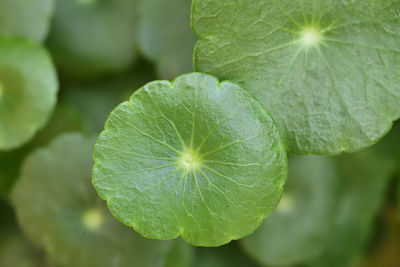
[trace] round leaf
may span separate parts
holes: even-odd
[[[178,75],[193,71],[192,55],[196,39],[190,28],[190,14],[191,0],[143,0],[140,7],[139,34],[139,44],[144,54],[149,58],[157,63],[158,71],[161,77],[168,79],[174,78]]]
[[[229,82],[219,83],[213,76],[197,73],[179,76],[174,82],[160,81],[149,83],[134,93],[129,102],[122,103],[111,114],[105,126],[106,130],[101,134],[97,142],[94,156],[95,162],[93,177],[95,186],[103,199],[107,200],[109,207],[117,218],[146,237],[161,239],[171,239],[180,235],[191,244],[205,246],[218,246],[252,233],[275,207],[280,198],[287,171],[286,154],[274,123],[259,103],[237,84]]]
[[[27,158],[22,168],[21,178],[16,184],[13,191],[12,198],[20,225],[29,237],[39,246],[43,247],[54,261],[62,266],[74,266],[78,267],[97,266],[121,266],[153,267],[162,266],[170,246],[169,242],[144,239],[132,230],[117,221],[109,212],[103,201],[99,199],[90,182],[92,161],[91,156],[93,148],[94,140],[85,138],[78,134],[67,134],[57,138],[49,147],[37,150]]]
[[[289,266],[303,263],[312,259],[322,252],[324,245],[328,243],[336,206],[337,198],[337,179],[335,168],[334,161],[328,158],[313,156],[289,157],[289,177],[286,185],[284,194],[276,210],[265,220],[260,228],[252,235],[242,240],[241,243],[247,252],[264,265],[273,266]]]
[[[195,68],[223,79],[239,81],[259,98],[275,120],[282,135],[288,152],[297,153],[336,154],[344,151],[353,152],[372,145],[390,129],[394,120],[400,117],[400,17],[400,0],[378,0],[374,1],[356,0],[349,1],[327,0],[298,0],[230,1],[194,0],[192,12],[192,24],[195,32],[200,39],[195,50]]]
[[[45,50],[41,47],[35,44],[25,41],[10,39],[0,39],[0,150],[7,150],[15,148],[25,143],[31,139],[37,131],[45,125],[56,103],[58,87],[58,84],[55,70],[50,58]]]
[[[65,73],[74,76],[88,76],[99,75],[105,73],[118,71],[125,68],[130,65],[136,56],[135,46],[136,46],[137,11],[138,1],[134,0],[114,0],[110,1],[98,0],[87,1],[81,0],[57,0],[56,5],[56,11],[49,37],[48,43],[57,63]]]
[[[0,0],[0,36],[13,36],[24,37],[37,42],[43,41],[47,35],[53,10],[54,0]]]

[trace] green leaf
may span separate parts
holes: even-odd
[[[47,35],[49,29],[50,21],[53,12],[54,0],[0,0],[0,36],[11,36],[24,37],[37,42],[43,41]]]
[[[0,152],[0,196],[7,199],[12,186],[19,176],[19,172],[23,161],[28,154],[39,147],[46,145],[56,137],[61,134],[67,132],[85,132],[86,128],[80,116],[76,110],[70,106],[64,105],[58,105],[55,109],[51,117],[45,127],[39,131],[33,139],[27,144],[15,150]]]
[[[79,134],[67,134],[57,138],[49,147],[37,150],[27,158],[23,166],[20,180],[16,184],[13,191],[12,198],[19,222],[22,228],[35,244],[43,247],[53,260],[63,266],[85,267],[90,266],[126,266],[151,267],[162,266],[167,252],[172,243],[145,239],[120,223],[110,214],[103,201],[99,199],[90,182],[92,161],[91,156],[93,148],[94,140],[86,138]]]
[[[190,244],[204,246],[218,246],[252,233],[271,212],[279,201],[287,172],[286,154],[278,132],[272,120],[259,103],[237,84],[229,82],[220,83],[213,77],[205,74],[193,73],[178,77],[174,82],[160,81],[149,83],[134,93],[129,102],[124,102],[113,111],[106,123],[105,130],[98,139],[94,155],[95,163],[93,174],[93,181],[101,197],[106,200],[114,215],[125,224],[131,226],[143,236],[160,239],[171,239],[180,235]]]
[[[167,79],[171,79],[181,74],[193,71],[192,54],[196,39],[190,28],[190,14],[191,0],[142,0],[140,8],[139,33],[139,44],[143,52],[146,56],[157,64],[158,72],[161,77]]]
[[[192,12],[192,23],[194,31],[200,40],[196,46],[194,58],[195,62],[195,69],[212,74],[223,80],[228,79],[240,82],[260,99],[275,120],[282,135],[288,152],[295,153],[336,154],[343,151],[352,152],[360,150],[373,144],[390,130],[393,121],[400,117],[400,34],[400,0],[377,0],[373,1],[357,0],[348,1],[328,0],[275,0],[253,1],[244,0],[232,1],[194,0]]]
[[[254,234],[242,240],[241,243],[247,252],[264,265],[273,266],[289,266],[303,263],[312,259],[319,255],[329,241],[330,237],[330,232],[333,226],[332,222],[335,214],[337,200],[337,176],[334,161],[329,158],[314,156],[304,156],[302,157],[293,157],[289,158],[289,177],[286,185],[284,194],[277,208],[272,214]]]
[[[111,1],[95,0],[57,0],[56,5],[56,11],[49,37],[48,43],[58,65],[67,75],[81,77],[99,75],[110,72],[115,72],[123,69],[130,65],[136,57],[137,15],[138,0],[115,0]]]
[[[395,165],[392,159],[381,155],[375,146],[365,151],[352,155],[343,155],[336,159],[338,174],[340,185],[339,190],[338,207],[333,221],[334,225],[329,242],[322,253],[307,266],[319,267],[355,266],[361,255],[370,241],[375,219],[381,208],[391,179],[393,174]]]
[[[58,84],[55,70],[50,58],[46,51],[40,46],[26,41],[4,38],[0,40],[0,150],[9,150],[20,146],[32,139],[36,132],[45,125],[56,103],[58,87]]]

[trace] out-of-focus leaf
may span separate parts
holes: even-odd
[[[289,157],[289,176],[282,199],[276,210],[265,220],[260,228],[252,235],[240,241],[248,253],[260,262],[266,265],[279,266],[288,266],[302,263],[314,258],[321,253],[324,247],[329,241],[331,231],[335,214],[337,200],[337,178],[334,161],[334,159],[316,156]]]
[[[193,247],[189,244],[185,242],[181,239],[177,239],[174,243],[172,247],[170,249],[167,255],[164,267],[183,267],[192,266],[194,255],[194,247]]]
[[[261,104],[237,84],[230,82],[220,82],[212,76],[198,73],[193,73],[180,76],[172,82],[164,81],[155,81],[144,86],[134,93],[129,101],[123,102],[112,112],[105,125],[105,129],[98,138],[94,155],[93,182],[100,196],[105,200],[115,216],[127,225],[131,226],[143,236],[165,240],[175,238],[181,235],[185,241],[197,246],[218,246],[243,237],[253,232],[278,204],[286,180],[287,168],[286,153],[274,123]]]
[[[76,76],[87,76],[98,75],[110,72],[115,72],[123,69],[130,65],[136,56],[136,40],[138,19],[137,11],[139,1],[135,0],[95,0],[91,1],[75,0],[57,0],[55,14],[52,27],[49,36],[48,44],[55,58],[57,64],[65,74]]]
[[[324,252],[309,264],[309,266],[333,267],[342,266],[340,267],[351,266],[359,261],[373,230],[373,223],[382,205],[387,188],[394,171],[395,165],[393,160],[380,154],[377,148],[373,147],[365,151],[351,155],[345,155],[341,156],[336,159],[337,163],[338,177],[340,182],[338,202],[338,206],[334,221],[334,225],[329,244],[325,248]]]
[[[257,0],[218,1],[214,0],[193,0],[192,23],[194,31],[199,38],[194,55],[195,70],[209,73],[223,80],[239,81],[259,98],[275,120],[283,137],[288,152],[303,154],[311,153],[332,155],[343,151],[354,152],[372,145],[389,131],[393,121],[400,118],[400,1],[396,0]]]
[[[197,248],[195,252],[195,258],[192,266],[195,267],[258,267],[259,265],[251,259],[244,253],[239,249],[238,245],[234,242],[229,244],[221,247],[215,248]]]
[[[37,42],[43,41],[47,35],[49,29],[51,17],[53,13],[54,0],[0,0],[0,36],[7,36],[24,37]]]
[[[47,125],[41,130],[36,135],[31,142],[18,149],[5,152],[0,152],[0,197],[7,198],[12,185],[19,176],[20,167],[26,155],[38,147],[47,145],[51,140],[62,133],[69,132],[83,132],[87,131],[85,125],[77,111],[69,105],[58,105],[52,115]]]
[[[121,102],[129,98],[132,93],[142,85],[155,79],[154,70],[150,64],[143,62],[125,73],[111,77],[109,77],[88,83],[68,84],[63,89],[61,93],[60,100],[62,103],[66,103],[77,108],[84,119],[90,130],[96,133],[104,129],[105,122],[110,112]]]
[[[8,38],[0,38],[0,150],[9,150],[17,148],[32,139],[36,132],[44,126],[51,114],[56,103],[57,98],[58,84],[55,69],[50,58],[45,49],[38,45],[31,42]]]
[[[103,201],[98,198],[90,182],[94,139],[89,139],[77,134],[67,134],[59,137],[46,148],[36,150],[26,159],[20,177],[13,190],[12,198],[20,225],[35,244],[43,247],[53,260],[63,266],[86,267],[91,266],[102,267],[118,266],[122,267],[126,266],[151,267],[163,266],[167,252],[173,242],[151,240],[143,238],[127,227],[118,222],[109,212]]]
[[[0,266],[5,267],[42,267],[47,266],[44,260],[43,254],[28,241],[17,229],[11,228],[7,228],[5,229],[0,229]]]
[[[196,39],[190,28],[190,14],[191,0],[142,0],[140,4],[139,29],[139,44],[141,49],[146,56],[157,64],[158,73],[163,78],[168,79],[172,79],[179,75],[193,71],[192,55]]]

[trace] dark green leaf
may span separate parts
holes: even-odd
[[[234,1],[194,0],[192,12],[192,26],[200,40],[197,44],[194,57],[196,70],[212,74],[221,79],[239,81],[259,98],[275,120],[283,137],[288,152],[297,153],[336,154],[343,151],[352,152],[360,150],[373,144],[389,131],[393,121],[400,117],[400,0],[377,0],[373,1],[357,0],[268,0],[258,1],[240,0]]]

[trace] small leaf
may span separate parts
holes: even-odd
[[[255,233],[240,241],[247,252],[264,265],[273,266],[289,266],[303,263],[314,258],[322,252],[324,245],[329,242],[330,234],[333,224],[332,222],[335,214],[337,198],[337,176],[334,161],[329,158],[315,156],[289,157],[289,177],[286,185],[284,194],[277,208],[272,214]]]
[[[239,81],[260,99],[275,120],[283,137],[288,152],[302,154],[312,153],[333,155],[343,151],[354,152],[372,145],[390,130],[393,120],[400,118],[400,0],[378,0],[374,1],[356,0],[349,1],[329,0],[275,0],[253,1],[243,0],[231,1],[193,0],[192,19],[193,30],[200,39],[196,46],[194,58],[195,62],[195,69],[212,74],[221,79]]]
[[[106,123],[105,130],[98,139],[94,155],[95,161],[93,181],[101,197],[106,200],[114,215],[120,220],[146,237],[161,239],[171,239],[181,235],[189,243],[202,246],[218,246],[252,233],[277,205],[281,195],[287,172],[286,154],[277,130],[272,120],[259,103],[237,84],[229,82],[219,83],[213,76],[197,73],[179,76],[173,83],[166,81],[157,81],[148,84],[134,93],[129,102],[124,102],[113,111]]]
[[[43,41],[47,35],[49,29],[51,16],[53,15],[54,0],[0,0],[0,36],[9,36],[24,37],[37,42]]]
[[[143,52],[146,56],[157,64],[158,72],[161,77],[167,79],[171,79],[181,74],[193,71],[192,55],[196,39],[190,28],[190,14],[191,0],[143,0],[140,5],[139,34],[139,44]]]
[[[137,15],[138,0],[115,0],[111,1],[95,0],[57,0],[55,14],[48,42],[50,49],[54,55],[57,63],[65,74],[76,77],[83,77],[99,75],[106,73],[119,71],[129,66],[136,57]]]
[[[8,150],[16,148],[29,141],[34,136],[37,131],[45,125],[56,103],[58,87],[57,79],[55,69],[48,54],[41,46],[25,41],[4,38],[0,40],[0,150]]]
[[[27,235],[39,246],[44,248],[53,261],[63,266],[85,267],[89,266],[152,267],[162,266],[168,250],[172,243],[145,239],[120,223],[110,214],[103,201],[98,198],[90,182],[92,161],[91,157],[94,140],[86,138],[79,134],[67,134],[57,138],[49,147],[37,150],[28,157],[22,168],[21,178],[14,187],[12,198],[19,223]]]

